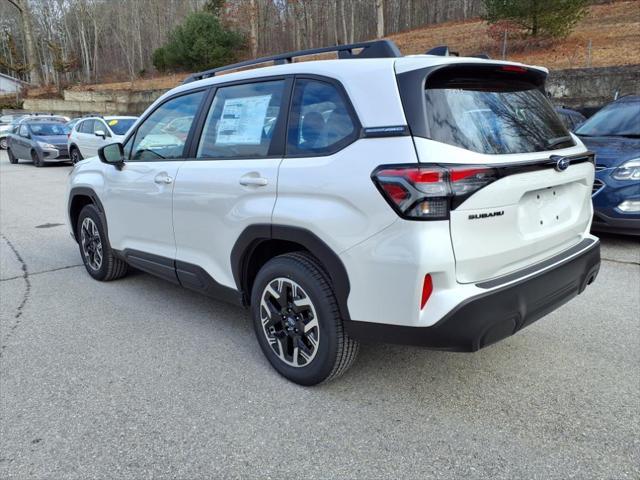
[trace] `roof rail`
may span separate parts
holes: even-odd
[[[443,45],[432,48],[425,53],[426,55],[447,56],[459,56],[459,52],[453,52],[449,50],[448,46],[444,45]]]
[[[393,58],[402,56],[400,51],[394,42],[387,40],[375,40],[377,41],[364,42],[290,52],[277,55],[249,60],[193,74],[183,81],[184,84],[203,79],[213,77],[217,74],[225,71],[236,70],[245,67],[272,62],[277,65],[291,63],[294,58],[324,53],[337,52],[340,59],[370,58]],[[358,52],[354,54],[353,49],[362,49]]]

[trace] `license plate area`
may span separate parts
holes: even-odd
[[[525,235],[532,234],[534,235],[558,228],[574,220],[577,207],[581,207],[581,203],[575,204],[575,197],[578,193],[579,186],[573,183],[569,183],[530,191],[524,194],[519,203],[518,210],[518,222],[520,232]]]

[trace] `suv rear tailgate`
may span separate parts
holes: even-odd
[[[456,275],[458,281],[464,283],[475,282],[507,274],[543,260],[580,242],[591,221],[592,212],[590,195],[593,182],[593,163],[583,162],[571,166],[564,172],[547,169],[506,176],[478,191],[457,208],[451,211],[450,224],[452,243],[456,261]]]
[[[480,282],[505,275],[544,260],[579,243],[588,231],[592,215],[591,192],[594,176],[593,158],[577,138],[566,130],[545,94],[546,69],[517,64],[461,58],[437,62],[426,57],[397,63],[398,83],[405,112],[420,163],[435,166],[448,172],[448,197],[451,240],[456,263],[456,279],[462,283]]]

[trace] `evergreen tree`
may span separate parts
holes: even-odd
[[[153,64],[160,72],[169,69],[182,69],[190,71],[204,70],[213,68],[231,63],[235,60],[237,51],[242,48],[244,44],[242,35],[237,32],[225,28],[214,14],[205,12],[200,12],[189,15],[183,24],[175,28],[169,35],[167,43],[162,47],[156,50],[153,55]]]
[[[485,8],[485,19],[491,24],[505,20],[515,23],[529,35],[534,36],[566,37],[572,30],[576,24],[587,12],[587,0],[483,0]]]

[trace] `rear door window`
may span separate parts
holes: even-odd
[[[264,157],[269,155],[277,124],[282,112],[282,102],[285,84],[285,80],[277,80],[223,87],[217,90],[206,120],[197,152],[197,158],[201,159],[214,158],[249,158]]]
[[[83,121],[78,129],[79,132],[82,133],[88,134],[92,134],[94,130],[94,120],[86,120],[84,121]]]
[[[428,79],[426,89],[426,112],[430,138],[434,140],[484,154],[510,154],[546,151],[575,145],[572,138],[539,85],[527,79],[525,73],[518,78],[518,73],[489,71],[472,75],[454,72],[450,74],[445,73]]]
[[[328,155],[334,153],[354,141],[357,136],[356,123],[353,119],[344,96],[332,83],[309,79],[296,79],[289,125],[287,147],[287,155]]]

